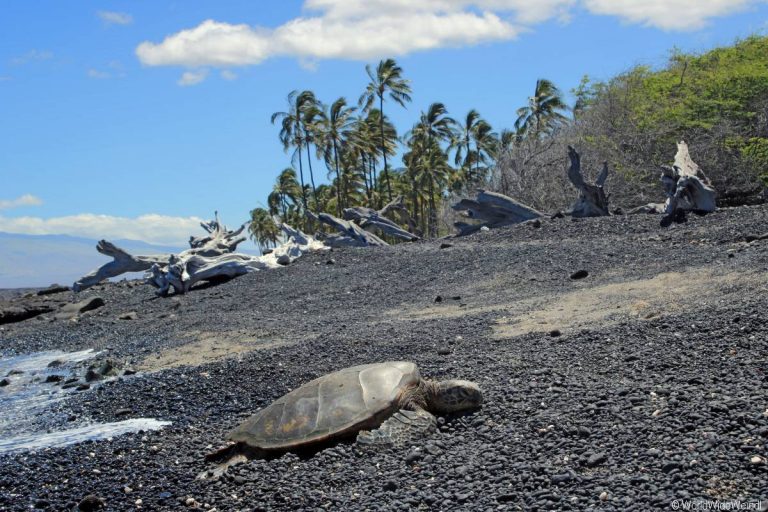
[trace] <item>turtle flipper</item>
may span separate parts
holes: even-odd
[[[238,464],[243,463],[256,456],[257,451],[241,443],[230,442],[223,447],[211,453],[207,454],[205,458],[206,462],[217,462],[218,464],[213,468],[199,473],[196,477],[197,480],[216,480],[226,473],[229,467]]]
[[[434,431],[437,423],[435,417],[425,410],[420,408],[415,410],[400,410],[393,415],[383,423],[377,429],[370,431],[361,431],[356,438],[358,442],[364,444],[389,444],[397,446],[405,444],[412,439]]]

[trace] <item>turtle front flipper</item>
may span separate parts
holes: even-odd
[[[409,441],[435,431],[437,423],[435,417],[424,409],[419,408],[415,410],[408,410],[404,409],[397,412],[384,422],[377,429],[370,431],[361,431],[357,437],[357,441],[362,444],[388,444],[396,446],[404,445]]]
[[[228,468],[234,465],[246,462],[258,455],[258,450],[249,447],[243,443],[230,442],[225,446],[211,453],[207,454],[205,458],[206,462],[218,462],[216,466],[200,473],[196,477],[197,480],[215,480],[219,478],[227,472]]]

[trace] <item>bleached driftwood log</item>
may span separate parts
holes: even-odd
[[[82,277],[72,285],[73,291],[78,292],[91,287],[106,279],[124,274],[130,272],[138,272],[150,270],[153,265],[167,263],[171,255],[167,254],[151,255],[143,255],[135,256],[130,254],[106,240],[102,240],[97,243],[97,251],[102,254],[112,257],[114,260]]]
[[[354,222],[363,228],[377,228],[386,234],[402,240],[411,241],[419,240],[418,236],[405,230],[393,221],[384,216],[389,212],[395,210],[403,211],[407,214],[403,201],[403,196],[398,196],[396,199],[389,203],[379,210],[361,206],[344,209],[343,214],[345,220]]]
[[[200,223],[209,235],[201,237],[190,237],[190,248],[176,255],[167,254],[144,256],[134,256],[103,239],[96,247],[99,252],[113,257],[113,261],[106,264],[77,281],[73,286],[73,290],[81,291],[111,277],[115,277],[127,272],[149,271],[145,277],[147,282],[158,288],[160,295],[165,295],[173,288],[176,293],[186,293],[192,285],[200,281],[232,277],[256,270],[275,268],[291,263],[307,251],[326,249],[325,245],[300,231],[285,224],[280,226],[287,240],[268,254],[257,256],[233,253],[238,244],[246,239],[241,234],[245,225],[234,231],[228,230],[219,220],[217,212],[213,221]]]
[[[171,255],[166,264],[154,264],[146,276],[147,282],[158,289],[157,294],[164,297],[173,289],[176,294],[186,293],[196,282],[231,278],[255,271],[277,268],[291,263],[307,251],[328,249],[322,243],[286,224],[280,226],[286,237],[286,241],[268,254],[260,256],[254,256],[236,253],[230,253],[209,257],[187,251],[177,255]]]
[[[568,146],[568,156],[570,160],[570,165],[567,172],[568,177],[572,184],[579,190],[580,194],[578,199],[571,209],[571,216],[579,218],[605,216],[609,215],[609,197],[605,194],[604,185],[607,179],[609,173],[607,161],[603,163],[603,167],[594,184],[590,184],[585,181],[581,168],[580,161],[580,155],[572,146]]]
[[[705,174],[690,156],[687,144],[683,140],[677,144],[677,150],[673,166],[661,166],[662,170],[661,182],[668,199],[665,204],[664,217],[660,223],[666,227],[674,221],[681,221],[685,219],[686,212],[694,212],[700,214],[705,214],[716,210],[716,193]]]
[[[455,210],[461,211],[463,215],[469,218],[484,221],[478,224],[470,224],[462,222],[457,222],[453,225],[459,230],[458,236],[463,236],[479,231],[482,227],[495,228],[523,222],[537,218],[542,217],[542,213],[509,197],[499,193],[480,190],[475,200],[463,199],[451,207]]]
[[[142,256],[134,256],[105,240],[101,240],[97,245],[97,251],[113,258],[113,261],[106,264],[83,277],[73,284],[73,291],[78,292],[93,286],[106,279],[131,272],[149,271],[155,263],[161,265],[168,263],[171,255],[167,254]],[[238,230],[230,231],[220,221],[216,210],[214,219],[210,221],[201,223],[201,227],[207,232],[208,236],[190,237],[190,248],[178,255],[183,258],[193,255],[212,257],[231,253],[236,249],[237,245],[247,238],[241,235],[245,227],[245,223]]]
[[[306,210],[307,217],[313,220],[330,226],[337,230],[339,234],[329,235],[324,239],[325,246],[334,247],[356,247],[379,246],[387,246],[389,244],[374,234],[367,231],[353,222],[338,218],[330,214],[322,212],[317,214]]]
[[[201,222],[201,227],[208,232],[208,236],[195,237],[191,236],[189,241],[190,247],[189,251],[195,254],[206,256],[212,256],[231,253],[235,251],[240,242],[246,241],[246,237],[241,235],[245,228],[246,224],[241,225],[239,229],[233,231],[229,230],[219,221],[218,212],[215,210],[215,216],[213,220],[206,222]]]

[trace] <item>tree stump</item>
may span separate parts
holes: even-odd
[[[609,196],[605,194],[604,185],[608,177],[609,171],[607,162],[603,162],[603,167],[594,184],[590,184],[585,181],[581,168],[580,161],[580,155],[572,146],[568,146],[568,156],[570,161],[570,165],[567,172],[568,177],[572,184],[579,190],[580,194],[578,199],[571,209],[570,214],[574,217],[580,218],[591,217],[606,216],[610,215],[609,210]]]
[[[661,226],[668,226],[673,222],[683,222],[688,211],[703,215],[716,210],[716,192],[703,172],[690,156],[688,146],[683,140],[677,144],[677,150],[673,166],[661,166],[662,172],[661,179],[664,190],[668,198],[665,204],[664,217],[661,222]]]

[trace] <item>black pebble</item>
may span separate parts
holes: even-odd
[[[586,463],[587,467],[593,467],[601,464],[606,461],[607,457],[606,454],[601,452],[602,453],[596,453],[591,455],[588,459]]]
[[[570,279],[575,280],[577,280],[585,278],[589,275],[588,271],[584,270],[578,270],[570,275]]]
[[[409,452],[404,461],[408,464],[414,464],[419,460],[422,458],[422,453],[419,451],[414,449]]]
[[[81,500],[78,505],[78,509],[83,512],[89,512],[98,510],[102,509],[105,505],[104,500],[94,495],[88,495]]]
[[[393,491],[397,490],[398,486],[396,481],[392,480],[387,480],[382,487],[384,491]]]

